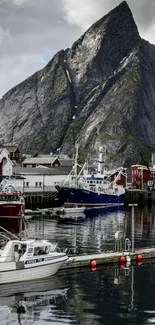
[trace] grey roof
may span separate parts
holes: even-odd
[[[48,168],[42,167],[35,168],[31,167],[13,167],[13,173],[15,174],[26,175],[30,174],[35,175],[35,174],[40,175],[68,175],[71,171],[72,167],[65,167],[62,166],[58,167],[52,167]],[[80,172],[80,168],[78,168],[78,173]]]
[[[3,150],[5,148],[10,152],[15,152],[17,148],[19,149],[17,145],[12,146],[14,145],[3,145]]]
[[[60,162],[61,166],[73,166],[74,164],[74,159],[62,159],[58,158]]]
[[[26,158],[23,162],[23,164],[40,164],[38,165],[43,164],[50,164],[57,159],[52,156],[46,156],[44,157],[34,157]]]
[[[23,164],[40,164],[38,165],[45,164],[51,164],[57,159],[58,159],[61,165],[64,166],[70,166],[70,167],[74,165],[74,159],[69,159],[71,158],[65,159],[60,159],[58,156],[56,157],[48,155],[42,155],[42,157],[27,157],[23,162]]]

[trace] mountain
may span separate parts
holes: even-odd
[[[125,1],[123,2],[94,24],[76,41],[70,49],[59,51],[45,67],[6,93],[0,101],[0,142],[6,142],[17,143],[23,152],[32,153],[44,153],[55,152],[60,148],[60,152],[73,154],[75,140],[79,143],[79,155],[80,159],[98,156],[99,147],[102,146],[105,153],[105,160],[107,164],[118,166],[123,164],[128,165],[139,162],[141,151],[148,159],[155,146],[155,46],[150,44],[139,36],[138,30],[129,7]]]

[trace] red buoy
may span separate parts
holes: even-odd
[[[121,263],[120,266],[120,268],[123,268],[121,269],[125,268],[125,263]]]
[[[96,271],[96,267],[91,267],[91,271]]]
[[[140,263],[141,263],[143,258],[142,255],[137,255],[137,262]]]
[[[120,259],[120,263],[124,264],[126,261],[126,257],[125,256],[121,256]]]
[[[90,264],[92,268],[96,268],[97,263],[95,262],[97,261],[93,260],[90,262]]]

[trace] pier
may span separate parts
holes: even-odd
[[[34,210],[37,206],[38,209],[51,208],[61,207],[61,203],[58,196],[57,196],[56,192],[49,192],[44,195],[40,193],[25,193],[25,200],[26,208]],[[155,189],[150,190],[150,191],[146,189],[136,189],[132,188],[130,189],[126,189],[125,198],[125,203],[127,204],[130,202],[134,203],[138,203],[139,205],[148,204],[154,204],[155,202]]]
[[[142,262],[147,262],[151,260],[155,259],[155,247],[152,248],[145,248],[136,250],[133,252],[126,251],[122,252],[106,252],[97,254],[76,256],[70,256],[63,266],[60,268],[63,269],[79,268],[84,267],[90,267],[91,265],[91,261],[96,261],[96,266],[101,265],[120,264],[120,260],[121,256],[130,257],[132,263],[133,262],[137,261],[137,256],[142,256]]]

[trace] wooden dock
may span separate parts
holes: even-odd
[[[84,267],[90,267],[91,265],[91,260],[96,261],[96,266],[99,265],[119,264],[120,264],[120,257],[125,256],[125,257],[129,256],[131,260],[131,262],[133,261],[137,261],[137,256],[140,255],[142,256],[142,262],[145,262],[155,259],[155,247],[151,248],[145,248],[136,250],[133,252],[129,251],[119,252],[108,252],[90,255],[85,255],[77,256],[79,255],[74,256],[70,256],[63,266],[60,268],[63,269],[79,268]]]

